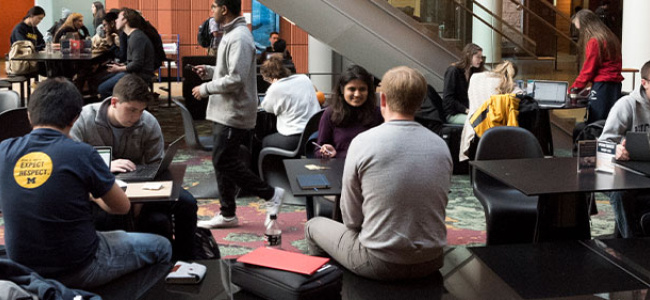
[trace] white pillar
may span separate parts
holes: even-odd
[[[650,18],[648,18],[648,12],[650,12],[650,1],[646,0],[627,0],[622,2],[623,6],[622,31],[622,62],[623,68],[629,68],[640,69],[644,63],[650,60],[650,40],[647,36],[647,29],[650,28]],[[625,78],[622,88],[623,91],[632,91],[632,77],[631,73],[622,73]],[[635,77],[635,82],[634,86],[639,87],[641,76],[637,73]]]
[[[308,63],[309,73],[332,73],[333,67],[332,63],[333,51],[330,47],[309,35],[308,38]],[[321,91],[325,93],[330,93],[332,88],[332,76],[314,75],[311,78],[312,83]]]
[[[486,63],[499,63],[501,60],[501,43],[502,39],[501,35],[496,32],[486,25],[486,24],[474,17],[473,16],[472,29],[472,42],[483,48],[483,55],[486,56]],[[500,21],[493,17],[483,9],[477,5],[474,5],[473,12],[487,22],[493,27],[501,31],[502,26]],[[497,16],[502,17],[502,1],[498,0],[479,0],[475,1],[482,5]]]

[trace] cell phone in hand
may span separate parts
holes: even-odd
[[[194,71],[196,68],[197,67],[191,64],[186,64],[185,67],[187,69]]]

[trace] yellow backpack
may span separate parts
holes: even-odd
[[[13,43],[10,49],[9,55],[9,59],[6,64],[6,73],[9,75],[21,75],[30,74],[38,71],[38,63],[35,61],[29,61],[13,60],[14,57],[19,56],[35,53],[35,48],[32,42],[28,40],[20,40]]]

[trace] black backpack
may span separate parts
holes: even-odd
[[[221,257],[217,242],[215,240],[210,230],[205,228],[197,227],[195,232],[194,245],[194,259],[220,259]]]
[[[145,33],[152,43],[155,52],[154,63],[154,68],[159,68],[165,60],[166,56],[163,46],[162,39],[156,28],[147,21],[143,29],[144,33]]]
[[[210,33],[209,23],[211,18],[207,18],[199,27],[197,37],[197,41],[200,46],[204,48],[206,48],[210,47],[211,43],[212,37]]]

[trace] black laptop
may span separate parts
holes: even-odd
[[[116,178],[125,181],[129,182],[146,181],[150,181],[167,170],[169,166],[172,162],[175,155],[177,151],[180,140],[184,138],[182,135],[181,137],[171,143],[165,152],[163,159],[157,164],[139,165],[136,166],[136,170],[129,172],[116,174]]]

